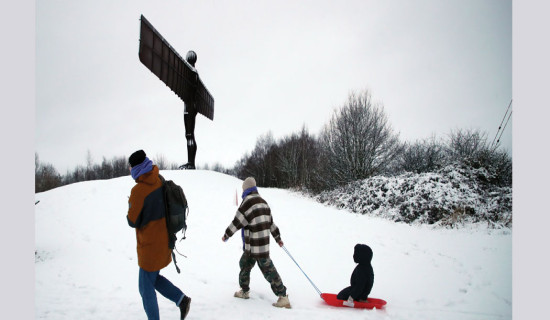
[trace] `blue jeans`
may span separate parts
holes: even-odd
[[[178,306],[181,302],[184,296],[183,292],[164,277],[158,273],[161,271],[149,272],[140,268],[139,273],[139,289],[142,299],[145,311],[149,320],[159,320],[159,309],[156,294],[156,290],[163,295],[163,296],[172,301]]]

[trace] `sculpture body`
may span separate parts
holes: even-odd
[[[213,121],[214,116],[214,98],[206,88],[202,82],[195,67],[197,56],[194,51],[189,51],[184,60],[176,51],[160,34],[142,14],[140,28],[139,60],[162,81],[184,102],[184,124],[185,126],[188,155],[188,163],[179,167],[182,169],[194,169],[197,146],[195,139],[194,132],[196,117],[198,112]]]

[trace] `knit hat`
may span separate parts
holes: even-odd
[[[129,163],[131,167],[135,167],[135,166],[140,164],[145,160],[146,156],[145,152],[143,150],[139,150],[135,152],[129,157]]]
[[[256,186],[256,182],[254,178],[253,177],[249,177],[245,179],[242,186],[243,191]]]

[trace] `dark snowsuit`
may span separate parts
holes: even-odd
[[[351,276],[350,282],[351,286],[347,287],[338,293],[337,298],[341,300],[348,300],[350,295],[355,301],[360,300],[366,300],[372,289],[374,280],[374,274],[371,262],[373,255],[372,249],[368,246],[363,244],[357,244],[354,248],[354,253],[353,257],[355,262],[358,263]]]

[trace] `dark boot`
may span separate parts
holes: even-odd
[[[179,306],[180,310],[181,317],[180,318],[181,320],[185,319],[185,318],[189,312],[190,308],[191,298],[187,296],[184,296]]]
[[[196,169],[194,164],[192,163],[187,163],[185,164],[180,166],[179,169],[182,170],[192,170]]]

